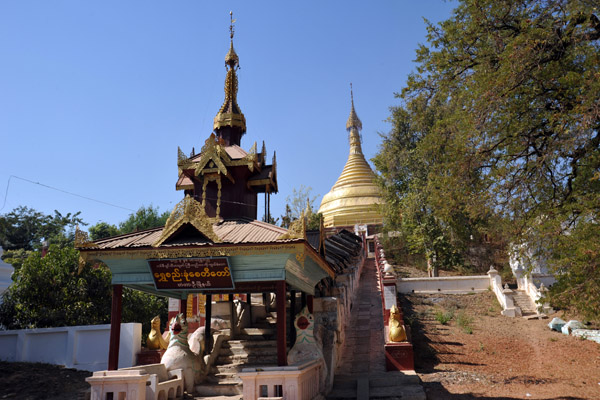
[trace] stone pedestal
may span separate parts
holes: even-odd
[[[151,350],[143,348],[140,353],[137,354],[137,365],[142,365],[157,364],[161,363],[161,359],[163,354],[164,354],[165,350]]]
[[[386,361],[386,371],[397,371],[414,370],[414,356],[412,343],[406,342],[389,342],[384,345]]]
[[[140,371],[102,371],[94,372],[92,376],[85,379],[91,386],[91,400],[102,400],[106,399],[108,393],[113,393],[113,399],[118,400],[124,399],[131,400],[144,400],[146,397],[146,382],[149,375]]]
[[[410,327],[404,326],[406,330],[407,341],[401,342],[389,342],[389,328],[385,326],[385,338],[386,342],[384,348],[386,363],[386,371],[399,371],[414,370],[414,355],[411,337]]]

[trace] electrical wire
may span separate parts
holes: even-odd
[[[104,201],[81,195],[71,192],[38,182],[33,181],[13,175],[10,175],[8,181],[5,193],[4,202],[2,208],[0,208],[0,211],[3,210],[6,204],[9,188],[10,182],[12,178],[14,178],[33,184],[64,193],[73,196],[81,198],[113,207],[123,209],[128,211],[135,212],[135,210],[110,203]]]

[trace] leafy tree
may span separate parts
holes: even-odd
[[[112,289],[110,271],[106,266],[86,267],[78,274],[79,251],[71,247],[61,247],[57,245],[51,245],[46,256],[42,257],[40,252],[33,252],[16,272],[13,277],[14,282],[4,294],[0,307],[0,324],[10,329],[19,329],[98,324],[110,323]],[[147,335],[150,329],[149,322],[154,316],[159,315],[165,320],[167,316],[167,299],[127,288],[123,289],[123,322],[143,322],[143,333]]]
[[[445,228],[453,225],[457,218],[466,218],[470,223],[482,220],[501,228],[506,238],[515,244],[538,243],[558,275],[559,282],[550,293],[554,299],[564,299],[564,293],[571,293],[573,303],[579,310],[596,309],[595,318],[600,318],[600,306],[590,307],[584,294],[597,293],[600,281],[585,278],[590,271],[583,265],[597,265],[598,253],[590,250],[590,240],[600,236],[598,220],[600,185],[600,117],[598,102],[600,90],[600,25],[598,5],[591,1],[477,0],[462,0],[451,18],[436,26],[428,24],[429,47],[421,46],[417,53],[417,71],[411,75],[400,96],[404,103],[396,111],[407,114],[401,121],[411,124],[411,130],[418,133],[412,152],[425,156],[423,187],[427,192],[427,205],[433,217]],[[401,210],[400,201],[387,205]],[[408,183],[400,182],[398,186],[403,191]]]
[[[288,229],[290,225],[293,220],[291,208],[290,208],[289,204],[286,204],[285,214],[281,216],[281,227]]]
[[[40,249],[44,240],[50,243],[65,243],[72,242],[74,238],[74,232],[76,225],[86,225],[79,216],[80,212],[73,214],[69,213],[64,216],[59,212],[55,210],[53,216],[47,215],[24,206],[19,206],[9,213],[0,216],[0,245],[6,250],[22,249],[27,250],[33,250]]]
[[[273,225],[277,225],[278,221],[279,223],[279,218],[273,218],[273,217],[269,212],[268,215],[266,214],[263,215],[262,221],[265,222],[269,223]]]
[[[15,270],[19,269],[23,263],[30,255],[36,253],[33,250],[17,249],[14,250],[8,250],[3,252],[2,256],[2,260],[7,263],[12,265]]]
[[[77,273],[78,267],[79,252],[73,248],[51,245],[45,258],[38,252],[31,254],[13,276],[14,282],[3,296],[3,301],[0,307],[0,323],[10,329],[36,328],[106,323],[110,320],[110,272],[104,268],[85,268],[80,275]]]
[[[286,197],[286,213],[287,211],[287,205],[289,205],[290,212],[290,216],[292,220],[298,219],[303,212],[308,208],[312,209],[314,201],[316,200],[317,196],[311,196],[312,188],[301,185],[298,189],[294,188],[292,194]]]
[[[140,207],[135,213],[130,214],[127,220],[119,224],[119,233],[124,234],[136,231],[144,230],[162,226],[164,226],[170,214],[167,210],[160,215],[158,208],[151,205],[146,207],[144,206]]]
[[[105,238],[118,235],[120,234],[119,228],[114,225],[102,221],[92,226],[88,230],[90,235],[90,239],[94,241]]]

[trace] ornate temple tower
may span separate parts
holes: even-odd
[[[323,215],[325,227],[352,227],[357,224],[362,225],[381,225],[383,221],[378,205],[383,202],[379,189],[375,182],[375,176],[362,152],[360,130],[362,130],[362,123],[358,117],[354,108],[353,95],[351,89],[351,108],[350,115],[346,124],[346,128],[349,133],[350,150],[348,159],[340,176],[330,191],[323,198],[319,210]]]
[[[214,119],[213,132],[205,142],[200,153],[192,152],[189,157],[179,149],[178,154],[179,179],[176,184],[176,189],[181,190],[201,203],[207,215],[216,220],[241,218],[258,219],[258,193],[265,193],[265,214],[269,213],[270,194],[277,192],[276,157],[274,152],[271,165],[266,164],[266,149],[263,141],[262,149],[259,153],[255,142],[248,152],[241,148],[241,137],[246,133],[246,120],[237,102],[238,81],[236,71],[239,67],[239,58],[233,47],[234,28],[232,19],[230,27],[230,47],[225,59],[227,70],[225,82],[225,100]]]

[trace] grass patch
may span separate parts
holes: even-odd
[[[457,316],[456,318],[456,322],[457,324],[463,331],[464,332],[468,334],[472,334],[473,332],[473,326],[472,328],[473,321],[473,317],[472,317],[468,315],[464,312],[460,312]]]
[[[437,310],[435,314],[435,318],[440,324],[445,325],[454,317],[454,313],[453,311]]]

